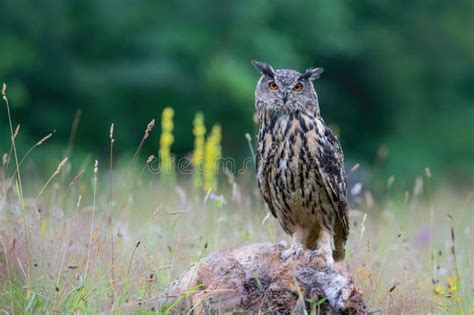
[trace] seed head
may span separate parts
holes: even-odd
[[[64,166],[68,159],[68,157],[65,157],[60,163],[57,168],[55,172],[54,171],[54,175],[55,175],[59,174],[63,166]]]
[[[18,124],[16,128],[14,133],[13,138],[14,140],[16,138],[19,132],[20,128],[20,124]]]
[[[52,133],[49,134],[41,139],[40,141],[36,143],[37,146],[40,145],[49,139],[54,134]]]
[[[114,123],[112,123],[110,127],[109,136],[109,137],[111,141],[111,143],[114,143],[115,140],[113,136],[114,130]]]
[[[144,139],[147,139],[149,136],[149,134],[153,128],[155,124],[155,119],[153,119],[147,126],[147,127],[145,131]]]
[[[146,164],[148,164],[152,162],[155,158],[155,156],[154,155],[150,155],[146,161]]]

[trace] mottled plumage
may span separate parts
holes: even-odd
[[[318,99],[312,81],[322,73],[322,68],[309,69],[303,74],[293,70],[275,70],[269,65],[258,62],[252,62],[261,75],[255,94],[257,114],[260,124],[257,153],[257,178],[260,191],[271,212],[279,221],[285,232],[293,236],[293,244],[284,255],[286,259],[292,254],[302,255],[302,249],[315,249],[327,259],[329,265],[334,261],[344,259],[344,248],[349,232],[346,180],[344,169],[343,153],[338,139],[325,123],[320,114]]]

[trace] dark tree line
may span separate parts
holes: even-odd
[[[207,124],[218,122],[223,126],[224,155],[240,157],[249,155],[244,133],[255,133],[253,93],[258,76],[249,63],[251,59],[263,60],[277,68],[286,67],[303,70],[310,66],[324,67],[326,71],[316,84],[324,117],[338,130],[349,161],[361,161],[368,165],[378,163],[383,175],[410,176],[422,172],[426,166],[452,180],[474,181],[474,35],[474,1],[254,1],[51,1],[5,1],[0,2],[0,79],[8,82],[10,98],[16,120],[22,123],[20,143],[33,143],[53,129],[57,131],[51,149],[66,145],[75,111],[81,108],[82,114],[75,147],[77,154],[93,151],[106,155],[109,124],[115,122],[118,154],[133,151],[148,121],[159,116],[164,107],[171,106],[176,110],[174,152],[184,154],[192,149],[192,118],[197,111],[204,112]],[[8,140],[6,113],[0,114],[0,149],[8,151]],[[146,150],[155,151],[158,144],[158,127]],[[382,162],[376,154],[382,152],[388,153]]]

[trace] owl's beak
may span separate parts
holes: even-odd
[[[285,105],[288,99],[288,92],[283,92],[282,97],[283,102]]]

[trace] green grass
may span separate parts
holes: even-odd
[[[4,160],[0,190],[0,311],[7,313],[45,313],[152,312],[150,305],[161,296],[164,288],[191,265],[210,253],[252,243],[269,241],[276,242],[288,238],[273,218],[265,218],[268,214],[257,191],[252,171],[237,177],[222,177],[219,191],[205,193],[193,187],[192,176],[182,176],[171,182],[147,171],[147,158],[140,155],[141,144],[131,162],[120,164],[110,163],[114,156],[95,165],[91,159],[79,160],[72,156],[60,167],[52,169],[49,176],[43,178],[21,165],[22,153]],[[346,264],[363,292],[368,307],[384,314],[455,313],[468,314],[473,312],[473,231],[474,193],[451,191],[447,188],[431,189],[431,175],[428,171],[407,193],[390,179],[386,194],[373,194],[367,189],[354,198],[351,214],[351,233],[347,247]],[[173,306],[155,305],[154,312],[168,313]],[[7,153],[16,148],[3,148]],[[44,149],[39,145],[34,150]]]
[[[169,187],[156,176],[146,172],[139,178],[133,176],[122,188],[119,171],[114,178],[113,200],[109,199],[111,189],[107,171],[98,170],[98,181],[95,190],[93,165],[89,165],[80,179],[68,188],[75,174],[54,177],[39,199],[25,197],[25,211],[21,209],[18,191],[12,189],[4,199],[1,207],[0,232],[2,242],[0,308],[12,313],[77,312],[93,313],[107,311],[120,312],[159,297],[163,288],[188,267],[211,252],[256,242],[271,241],[275,242],[287,238],[272,217],[262,223],[267,213],[254,187],[234,183],[234,191],[223,187],[222,198],[211,194],[207,196],[191,187],[191,179],[182,181],[183,186]],[[389,199],[375,199],[373,204],[367,205],[365,196],[351,213],[352,228],[345,262],[354,274],[356,281],[364,293],[368,306],[385,314],[430,312],[451,313],[470,313],[472,305],[472,198],[439,193],[431,203],[422,201],[424,196],[411,196],[405,201],[394,196]],[[35,179],[31,179],[25,174],[23,180],[32,186],[43,187]],[[455,234],[455,262],[452,250],[451,225]],[[447,285],[454,278],[455,288]],[[26,191],[33,191],[32,187],[25,186]]]

